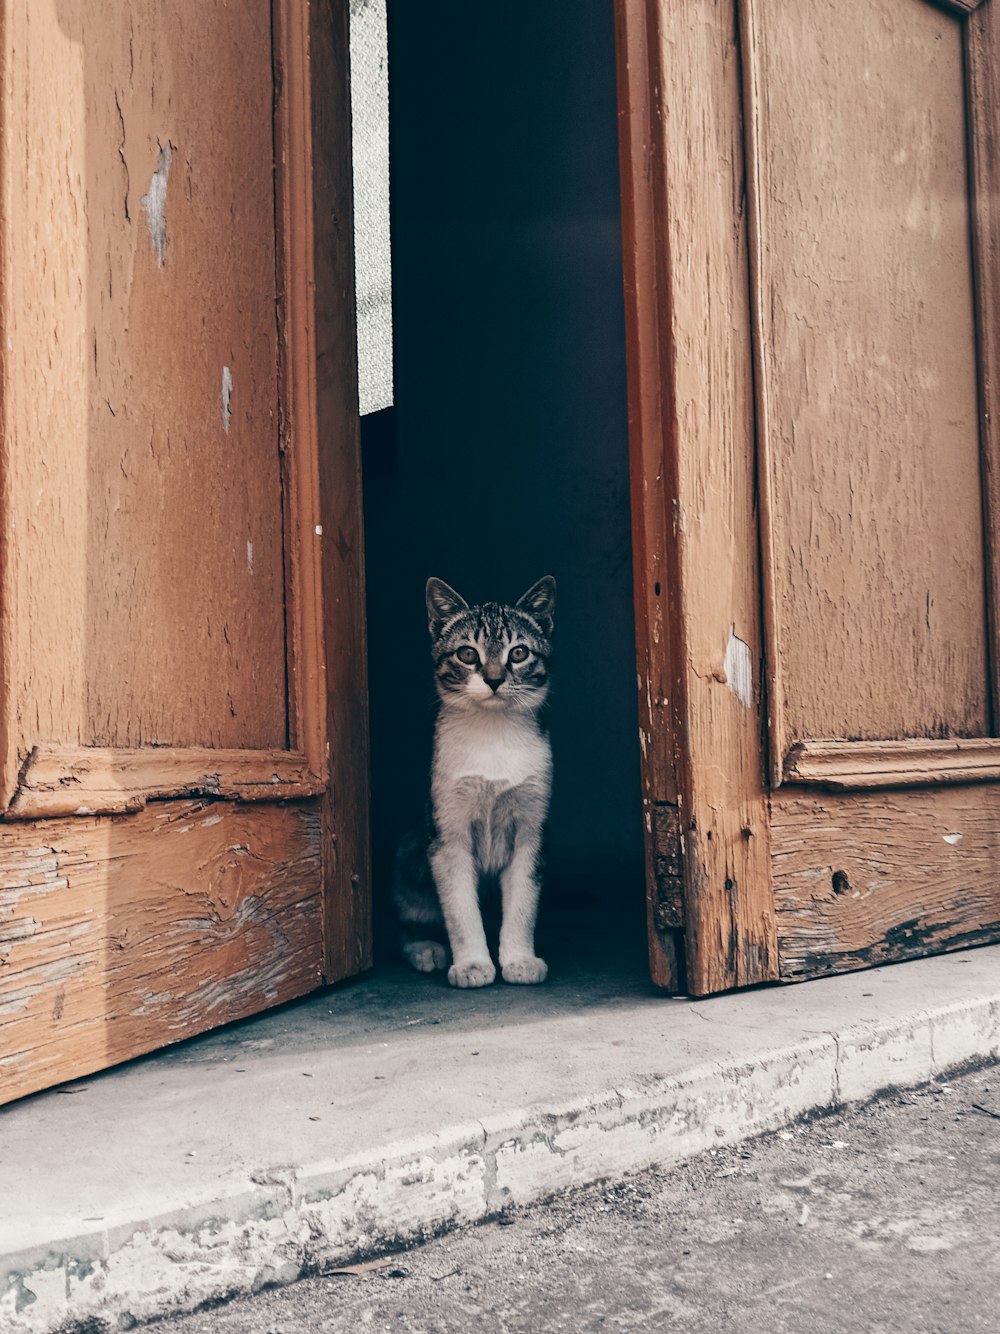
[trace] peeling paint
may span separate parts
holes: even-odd
[[[140,198],[140,205],[146,216],[152,242],[157,258],[158,267],[163,267],[167,240],[165,214],[168,181],[173,150],[173,146],[169,142],[160,148],[157,166],[151,178],[148,193]]]
[[[962,834],[957,832],[943,835],[943,840],[950,845],[956,845],[962,838]]]
[[[222,418],[224,429],[228,434],[231,420],[231,410],[230,406],[233,389],[233,380],[230,366],[224,366],[222,372]]]
[[[249,539],[246,544],[247,556],[247,564],[249,573],[253,574],[253,543]]]
[[[322,536],[323,530],[322,525],[318,524],[315,527],[315,534],[318,536]]]
[[[753,708],[753,683],[752,658],[749,646],[735,634],[735,625],[732,624],[723,665],[727,686],[746,708]]]
[[[144,995],[138,1005],[130,1012],[132,1016],[138,1017],[146,1015],[173,1004],[177,1000],[173,992],[152,992]]]

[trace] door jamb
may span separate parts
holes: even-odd
[[[291,363],[300,377],[291,383],[293,410],[307,414],[307,426],[316,441],[316,475],[308,480],[318,501],[318,524],[301,539],[320,543],[319,586],[308,594],[321,599],[323,631],[317,661],[306,655],[301,671],[322,683],[329,782],[321,805],[324,890],[324,980],[329,983],[369,968],[372,958],[369,808],[368,692],[354,268],[349,72],[349,3],[344,0],[275,0],[275,88],[286,114],[275,117],[283,137],[275,145],[283,181],[283,230],[291,267],[287,276],[290,305],[304,313],[297,327],[289,329]]]
[[[768,794],[765,785],[760,584],[746,216],[743,198],[744,157],[735,6],[704,0],[616,0],[623,227],[637,613],[651,952],[654,982],[697,995],[777,979],[777,942],[770,864]],[[683,929],[686,981],[681,981],[675,932]]]

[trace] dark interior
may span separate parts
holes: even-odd
[[[423,592],[427,575],[441,576],[470,601],[513,600],[544,572],[558,579],[555,674],[549,717],[556,766],[542,912],[568,914],[602,932],[612,924],[629,929],[639,962],[644,952],[643,868],[628,482],[626,385],[612,0],[537,0],[529,6],[419,5],[389,0],[390,120],[396,406],[363,421],[377,947],[382,957],[393,944],[386,904],[394,849],[403,830],[421,819],[426,799],[434,706]]]

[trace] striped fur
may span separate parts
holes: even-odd
[[[425,835],[405,838],[397,858],[394,897],[400,919],[404,955],[419,971],[435,971],[449,965],[443,940],[446,933],[451,950],[450,983],[463,987],[487,985],[496,977],[479,910],[483,878],[498,880],[502,907],[498,960],[505,981],[528,983],[543,981],[548,968],[533,952],[538,895],[538,858],[551,787],[551,749],[538,717],[548,693],[556,581],[548,575],[533,586],[515,605],[488,603],[471,607],[441,580],[428,580],[426,599],[436,686],[440,702],[432,767],[430,827]]]

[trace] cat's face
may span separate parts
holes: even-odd
[[[555,580],[548,575],[536,583],[513,606],[491,603],[470,607],[457,593],[437,578],[428,580],[426,598],[437,689],[444,706],[491,710],[518,710],[532,712],[541,706],[547,696],[555,597]]]

